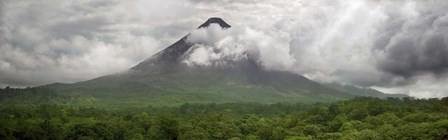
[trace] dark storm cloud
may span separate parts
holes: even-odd
[[[389,73],[407,78],[423,74],[432,74],[437,77],[441,74],[448,72],[448,16],[446,12],[439,15],[423,15],[420,17],[399,23],[392,23],[386,26],[383,32],[388,33],[376,40],[376,44],[373,49],[378,55],[379,59],[378,63],[378,67],[382,70]]]

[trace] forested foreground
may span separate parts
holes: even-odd
[[[357,98],[349,101],[344,101],[328,104],[317,104],[309,105],[297,104],[293,105],[285,104],[262,105],[258,104],[209,104],[205,105],[193,104],[188,104],[178,107],[157,108],[153,107],[141,108],[133,108],[122,110],[107,110],[92,108],[81,108],[58,105],[37,105],[33,106],[5,105],[0,105],[0,139],[131,139],[382,139],[448,139],[448,98],[423,100],[408,98],[401,99],[389,98],[385,100],[373,98]]]

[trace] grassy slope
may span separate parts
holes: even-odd
[[[226,103],[251,102],[269,104],[281,102],[290,103],[300,102],[305,103],[324,102],[340,100],[352,98],[353,96],[339,91],[330,89],[300,76],[282,72],[269,72],[258,73],[259,75],[250,76],[246,73],[238,71],[221,71],[199,70],[188,70],[162,74],[158,73],[128,73],[112,75],[102,77],[88,81],[72,84],[56,84],[45,86],[49,88],[65,95],[81,97],[81,103],[70,102],[70,104],[98,106],[109,108],[118,108],[130,106],[138,107],[153,106],[174,106],[186,103]],[[259,77],[270,77],[268,79]],[[276,75],[274,76],[265,76],[267,75]]]

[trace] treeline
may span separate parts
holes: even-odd
[[[5,88],[0,88],[0,103],[3,104],[38,104],[52,102],[50,101],[68,97],[69,96],[64,96],[57,93],[49,89],[45,88],[29,88],[31,87],[23,88],[13,88],[7,87]]]
[[[250,104],[186,104],[179,107],[162,107],[132,108],[121,110],[108,110],[93,108],[84,108],[59,105],[0,105],[0,139],[4,140],[9,139],[159,139],[262,139],[376,139],[380,140],[411,139],[448,139],[448,98],[438,99],[421,99],[405,98],[401,99],[395,98],[382,99],[362,97],[346,101],[331,103],[319,103],[311,105],[299,104],[274,104],[270,105]]]

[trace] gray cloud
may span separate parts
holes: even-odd
[[[168,23],[180,16],[190,12],[185,12],[190,6],[186,4],[178,4],[174,1],[146,1],[142,0],[124,1],[105,1],[101,0],[89,1],[59,1],[55,0],[39,1],[19,1],[7,0],[1,1],[0,56],[0,86],[32,86],[60,82],[73,82],[90,79],[95,77],[126,70],[165,46],[171,41],[178,37],[159,36],[157,32],[164,32],[172,26],[180,29],[177,34],[181,32],[188,33],[187,28],[180,28],[183,26],[166,24],[164,29],[157,29],[161,24]],[[167,6],[163,7],[154,6],[154,4]],[[152,7],[148,11],[145,6]]]
[[[378,40],[378,48],[374,48],[379,57],[379,66],[381,70],[406,78],[427,73],[438,75],[448,72],[448,38],[447,34],[448,30],[448,17],[447,13],[443,13],[440,15],[423,15],[405,23],[401,24],[400,30],[396,31],[385,40],[382,38]]]
[[[323,1],[282,1],[266,3],[262,2],[247,4],[243,4],[237,1],[231,1],[227,3],[219,2],[204,2],[211,11],[227,11],[224,15],[238,25],[251,28],[257,31],[267,32],[269,37],[280,37],[284,39],[290,38],[290,40],[283,40],[279,43],[289,42],[289,45],[277,45],[273,43],[270,48],[280,47],[289,49],[289,56],[293,56],[295,61],[292,67],[283,68],[273,65],[276,69],[293,71],[318,81],[325,82],[339,82],[371,87],[382,87],[380,89],[402,89],[396,92],[408,93],[414,96],[421,97],[435,96],[440,97],[448,92],[439,84],[448,78],[444,75],[445,67],[446,30],[442,19],[447,12],[445,8],[448,2],[443,1]],[[439,94],[427,94],[421,83],[440,86],[432,86],[431,93],[435,93],[435,89],[440,89]],[[275,57],[268,57],[268,60],[277,61],[282,60]],[[253,40],[263,40],[260,35]],[[438,22],[428,21],[438,19]],[[282,31],[287,36],[281,36]],[[230,15],[238,15],[239,18]]]

